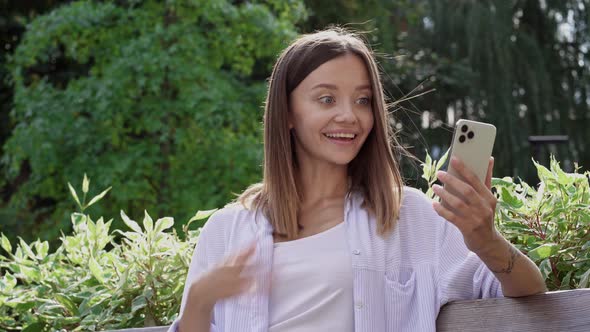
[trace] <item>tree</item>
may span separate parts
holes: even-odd
[[[231,192],[241,190],[260,176],[261,106],[265,89],[264,82],[278,53],[295,34],[294,24],[305,16],[304,7],[297,1],[278,1],[235,3],[222,0],[205,1],[185,0],[162,1],[79,1],[68,4],[32,21],[10,61],[14,87],[14,108],[11,115],[16,127],[4,147],[3,163],[9,183],[25,173],[24,179],[10,198],[9,206],[18,212],[10,218],[17,234],[29,234],[33,231],[41,231],[54,238],[68,223],[65,185],[69,179],[81,178],[85,172],[96,181],[98,188],[113,184],[111,204],[93,212],[113,216],[121,208],[132,214],[143,213],[144,208],[153,213],[187,219],[196,208],[217,207],[231,199]],[[43,224],[34,224],[32,216],[44,206]],[[47,71],[47,64],[60,63],[60,71]]]
[[[358,25],[361,30],[369,31],[370,40],[380,57],[384,73],[384,86],[394,102],[393,117],[403,143],[422,160],[427,149],[437,158],[449,147],[453,122],[461,117],[492,122],[499,128],[494,153],[496,160],[495,174],[512,175],[534,182],[536,174],[529,161],[533,154],[527,138],[532,135],[547,135],[564,134],[570,136],[569,144],[553,150],[568,171],[572,171],[575,160],[584,166],[590,164],[588,124],[590,120],[589,76],[588,55],[590,32],[589,28],[588,1],[577,0],[559,1],[516,0],[512,1],[472,1],[430,0],[371,1],[361,8],[361,2],[341,0],[335,5],[309,1],[311,25],[303,28],[313,30],[329,23],[365,23]],[[406,175],[417,174],[409,166],[405,171]],[[548,164],[549,158],[546,152],[541,162]],[[338,14],[333,14],[333,8],[339,8]]]

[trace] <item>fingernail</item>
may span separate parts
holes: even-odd
[[[437,171],[436,176],[437,174],[437,178],[442,179],[444,179],[445,175],[446,177],[446,172],[442,171]]]

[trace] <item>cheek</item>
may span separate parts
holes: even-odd
[[[373,127],[374,123],[374,115],[372,111],[370,111],[365,114],[363,114],[362,123],[363,123],[363,127],[367,133],[371,131]]]

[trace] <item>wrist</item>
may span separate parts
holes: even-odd
[[[186,310],[190,310],[190,312],[197,312],[203,314],[210,314],[215,304],[216,300],[212,298],[209,298],[207,290],[202,287],[202,282],[196,281],[192,286],[187,301]]]
[[[194,328],[204,324],[208,325],[212,315],[214,306],[208,302],[189,298],[184,309],[179,318],[179,332],[202,331]]]
[[[476,251],[473,252],[483,260],[489,257],[494,257],[500,255],[512,246],[499,232],[495,230],[493,238],[487,242],[487,244]]]

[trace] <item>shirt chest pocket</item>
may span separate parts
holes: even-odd
[[[412,331],[415,325],[415,321],[418,308],[417,275],[417,271],[411,268],[401,267],[394,267],[385,272],[384,278],[385,314],[387,331]]]

